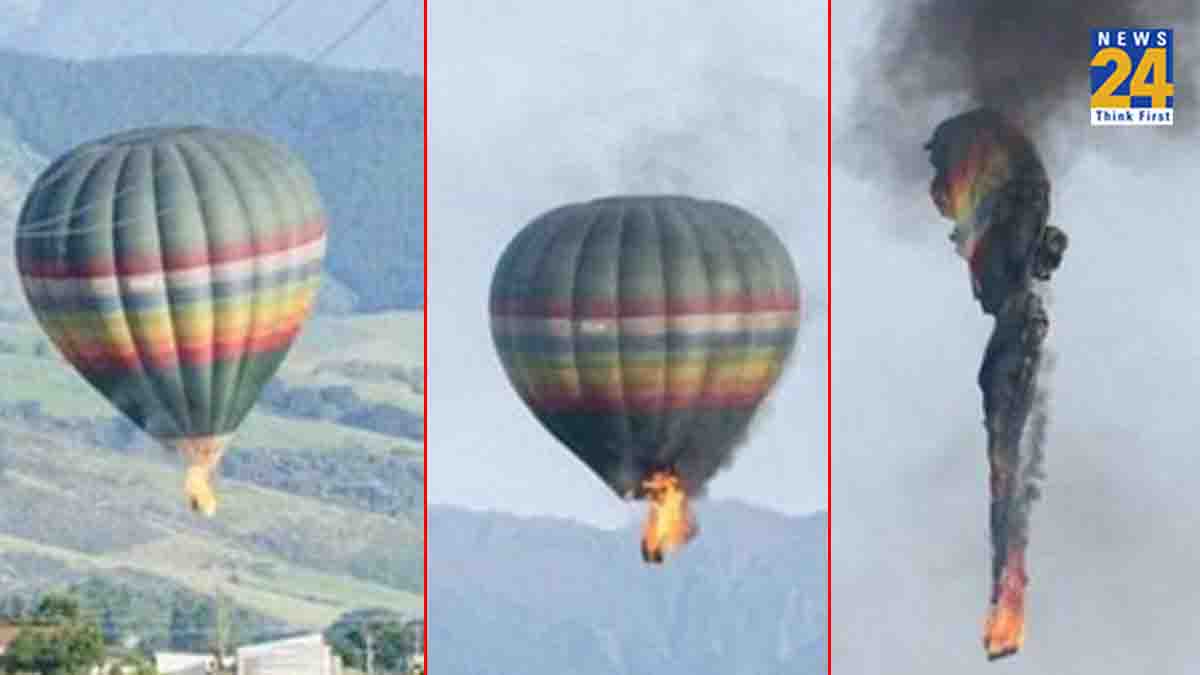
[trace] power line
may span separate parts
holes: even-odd
[[[111,227],[113,231],[142,222],[145,215],[137,215],[119,219],[111,223],[96,224],[89,227],[80,227],[64,232],[53,227],[62,224],[67,224],[72,220],[90,211],[113,203],[122,197],[155,191],[155,185],[140,183],[119,190],[109,197],[90,201],[70,210],[37,220],[20,222],[16,239],[53,238],[67,234],[74,235]],[[169,203],[164,207],[156,210],[152,215],[156,218],[190,206],[201,206],[211,201],[211,195],[197,188],[183,194],[183,203]],[[101,144],[94,149],[90,147],[80,151],[80,155],[105,151],[112,147],[107,144]],[[275,167],[287,170],[285,165],[280,164]],[[214,186],[210,191],[215,192],[220,189]],[[40,188],[36,186],[29,191]]]
[[[232,47],[227,50],[228,53],[235,53],[245,48],[269,26],[295,4],[299,0],[285,0],[250,30],[233,43]],[[55,182],[71,168],[71,162],[64,162],[63,166],[55,172],[37,180],[27,191],[30,192]],[[8,208],[20,200],[22,196],[18,196],[0,203],[0,208]],[[108,150],[111,146],[104,144],[97,144],[96,152]],[[127,36],[126,43],[129,39]]]
[[[313,65],[319,65],[335,51],[361,31],[392,0],[377,0],[360,14],[351,26],[313,56]],[[282,95],[305,78],[302,76],[283,83],[248,113],[240,117],[240,121],[250,121],[269,105],[277,102]],[[28,194],[64,178],[83,155],[76,156],[62,162],[62,166],[39,179],[29,188]],[[70,220],[103,202],[97,201],[84,204],[75,209],[31,224],[34,229],[63,220]],[[286,0],[253,30],[237,42],[244,47],[249,41],[246,37],[259,33],[294,4],[297,0]],[[107,151],[113,146],[103,143],[97,143],[86,149],[89,154]],[[23,197],[19,196],[0,204],[0,208],[6,208]],[[39,236],[60,236],[59,231]],[[163,211],[168,211],[180,207],[173,205]],[[40,235],[29,232],[27,236],[35,237]]]
[[[272,12],[267,16],[248,33],[236,42],[229,51],[235,52],[239,51],[259,36],[266,28],[294,5],[296,4],[297,0],[285,0]]]
[[[353,37],[371,21],[386,5],[390,3],[390,0],[378,0],[364,12],[354,24],[336,40],[319,53],[314,60],[319,63],[331,54],[343,44]]]
[[[225,50],[225,54],[231,54],[239,52],[263,32],[289,9],[295,4],[297,0],[283,0],[274,10],[256,24],[245,34],[233,43],[231,47]],[[177,95],[172,96],[172,104],[177,100]],[[179,90],[172,90],[173,94]]]
[[[313,56],[312,60],[314,65],[319,65],[330,55],[359,32],[388,4],[391,0],[377,0],[362,13],[351,26],[332,42]],[[291,87],[305,77],[301,77],[285,83],[279,87],[261,103],[253,108],[244,118],[254,118],[268,104],[274,103]]]
[[[102,58],[109,59],[120,58],[123,52],[139,37],[139,33],[128,28],[129,23],[123,21],[121,24],[123,28],[123,38],[115,48],[109,48]],[[125,11],[120,19],[128,19],[135,20],[151,12],[151,5],[160,8],[167,6],[161,3],[152,3],[148,0],[140,0],[138,7],[132,11]],[[248,37],[239,38],[239,42],[243,41],[248,42],[253,39],[272,21],[285,10],[277,10],[272,12],[268,20],[262,20],[262,24],[255,24]],[[256,20],[260,19],[258,13],[249,11],[235,3],[226,8]],[[171,18],[177,21],[178,14],[174,12]],[[289,0],[286,4],[294,4],[295,0]],[[173,7],[167,10],[172,11]]]

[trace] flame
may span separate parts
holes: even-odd
[[[185,482],[185,493],[192,509],[209,517],[214,516],[217,506],[217,499],[211,484],[211,479],[215,474],[230,438],[227,434],[222,436],[199,436],[170,439],[165,443],[178,450],[184,457],[188,464]]]
[[[944,215],[960,223],[971,220],[975,210],[986,195],[986,191],[977,189],[979,187],[992,187],[976,185],[980,180],[1003,170],[1002,164],[1007,161],[1006,154],[990,133],[981,131],[970,145],[964,157],[947,171],[945,192],[938,204],[944,208]]]
[[[957,117],[950,130],[938,131],[947,147],[935,162],[939,171],[930,186],[930,195],[939,212],[956,223],[950,237],[959,255],[966,260],[973,261],[990,225],[992,196],[1010,180],[1013,168],[1015,145],[1019,131],[1005,122],[985,119],[968,120]]]
[[[656,471],[643,481],[642,486],[650,503],[648,516],[643,530],[642,543],[642,558],[649,563],[661,563],[665,554],[679,549],[691,539],[697,532],[686,492],[683,488],[677,475],[670,471]]]
[[[999,582],[998,597],[990,609],[985,623],[984,644],[989,660],[999,659],[1017,653],[1023,646],[1025,629],[1024,597],[1028,579],[1025,572],[1024,551],[1016,547],[1009,554]]]

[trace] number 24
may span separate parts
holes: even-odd
[[[1116,63],[1116,68],[1092,96],[1092,106],[1100,107],[1129,108],[1131,96],[1151,96],[1151,105],[1155,108],[1166,108],[1166,97],[1174,95],[1174,84],[1166,82],[1166,50],[1162,48],[1147,48],[1134,73],[1129,95],[1114,95],[1114,91],[1129,75],[1133,69],[1130,57],[1125,51],[1111,47],[1100,50],[1091,61],[1091,66],[1096,67]],[[1153,82],[1149,81],[1152,70],[1154,75]]]

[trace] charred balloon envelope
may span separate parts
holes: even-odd
[[[936,173],[931,185],[931,198],[941,213],[956,223],[950,238],[968,264],[972,290],[984,311],[997,321],[978,376],[987,429],[991,495],[990,524],[993,552],[992,589],[983,642],[989,658],[1000,658],[1017,652],[1023,644],[1029,507],[1038,492],[1035,485],[1042,453],[1040,434],[1024,439],[1031,413],[1046,400],[1037,389],[1048,319],[1037,283],[1047,281],[1060,264],[1067,245],[1066,233],[1048,224],[1050,184],[1038,152],[1022,130],[995,110],[979,109],[951,118],[938,126],[926,147]]]
[[[731,458],[758,406],[776,382],[795,344],[801,309],[800,291],[792,260],[774,231],[752,214],[729,204],[676,196],[620,196],[559,207],[532,221],[511,241],[495,269],[489,307],[493,340],[510,382],[541,423],[621,498],[647,499],[651,506],[642,541],[643,560],[658,563],[697,532],[687,497],[701,495],[705,485]]]

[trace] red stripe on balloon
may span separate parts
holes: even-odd
[[[569,412],[641,414],[695,408],[717,409],[726,408],[752,408],[758,405],[769,387],[764,385],[738,391],[708,392],[699,395],[649,396],[610,397],[606,396],[540,396],[528,402],[538,413],[565,413]]]
[[[772,293],[768,294],[730,296],[715,298],[695,298],[678,300],[654,299],[624,299],[619,303],[615,300],[586,300],[575,302],[554,299],[498,298],[491,303],[491,314],[496,317],[575,319],[608,319],[705,314],[780,311],[799,311],[801,304],[799,298],[789,294]]]
[[[152,368],[169,368],[181,365],[195,366],[211,364],[214,360],[228,360],[274,352],[289,346],[300,330],[305,317],[299,317],[280,324],[279,328],[242,340],[216,341],[201,345],[179,345],[162,343],[148,349],[132,350],[114,350],[104,347],[77,347],[66,355],[67,359],[81,370],[90,373],[118,371],[140,372],[143,363]]]

